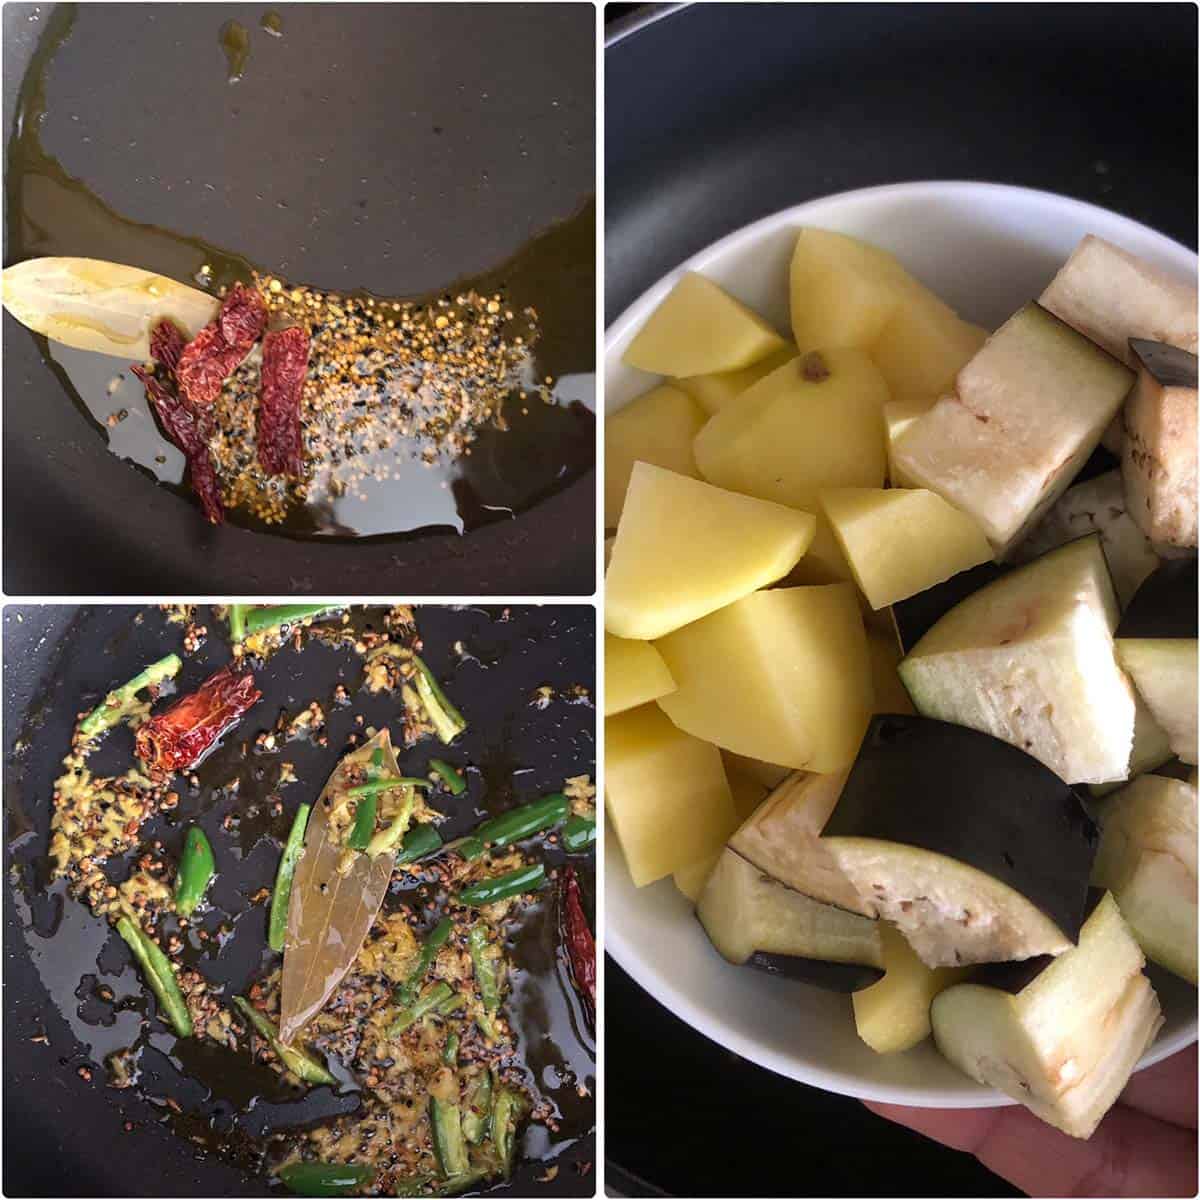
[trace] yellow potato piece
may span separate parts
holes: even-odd
[[[649,639],[660,637],[788,574],[812,539],[815,521],[811,515],[730,492],[639,461],[634,467],[606,578],[606,627],[618,637]]]
[[[653,701],[675,689],[675,684],[663,659],[653,645],[645,641],[634,641],[615,637],[606,633],[604,640],[605,678],[605,716],[611,716]]]
[[[776,589],[754,593],[660,640],[657,644],[677,684],[676,691],[660,699],[659,705],[681,729],[736,753],[797,769],[830,773],[848,766],[856,754],[872,705],[872,688],[865,633],[853,586],[846,583],[826,586]]]
[[[966,977],[967,968],[930,968],[922,962],[899,931],[881,920],[880,929],[885,975],[880,981],[852,995],[856,1027],[860,1038],[878,1054],[903,1052],[919,1044],[931,1033],[930,1008],[937,993]]]
[[[764,792],[772,790],[788,776],[793,773],[791,768],[751,758],[724,750],[722,756],[725,763],[726,772],[733,788],[736,779],[746,779],[754,781]]]
[[[934,399],[926,400],[893,400],[884,405],[883,410],[887,443],[887,455],[888,463],[887,474],[889,485],[898,488],[910,488],[920,486],[909,477],[895,460],[894,447],[897,441],[910,426],[933,406]]]
[[[864,351],[847,349],[809,352],[771,373],[707,422],[695,439],[694,452],[701,476],[720,487],[798,508],[814,509],[820,489],[841,486],[880,487],[885,480],[887,463],[882,407],[890,397],[882,376]]]
[[[845,488],[822,491],[821,504],[845,552],[859,584],[872,607],[877,610],[918,593],[992,557],[991,545],[974,521],[934,493],[921,489],[889,489]]]
[[[931,293],[922,288],[922,293],[901,304],[878,336],[868,346],[869,353],[886,380],[894,401],[925,401],[929,407],[940,395],[951,390],[958,372],[982,347],[988,336],[985,330],[963,321]]]
[[[641,370],[674,377],[692,376],[740,369],[784,348],[785,342],[763,318],[705,277],[694,272],[685,274],[642,327],[623,355],[623,362]]]
[[[710,416],[741,396],[749,387],[797,356],[795,348],[788,346],[783,349],[747,367],[736,370],[681,378],[674,381],[676,386],[691,395]]]
[[[718,748],[679,730],[656,705],[651,703],[605,721],[606,772],[606,807],[635,885],[640,887],[719,853],[738,821]]]
[[[698,862],[676,870],[673,874],[673,881],[678,890],[694,904],[697,900],[720,855],[719,851],[716,855],[707,856]]]
[[[637,461],[645,461],[681,474],[698,477],[692,446],[695,437],[705,421],[705,414],[690,396],[674,387],[663,385],[643,394],[605,420],[605,528],[615,528],[619,521],[633,465]]]
[[[795,343],[802,352],[816,348],[866,347],[878,336],[916,283],[890,254],[849,236],[808,227],[799,234],[790,265],[791,320]]]
[[[818,508],[814,513],[816,523],[813,538],[804,556],[781,583],[789,586],[853,582],[853,573],[829,522]]]
[[[915,708],[898,674],[897,667],[903,655],[894,632],[888,634],[869,629],[867,633],[874,697],[874,713],[915,715]]]

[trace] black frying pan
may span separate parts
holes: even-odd
[[[106,1087],[105,1052],[130,1043],[147,995],[119,938],[81,905],[45,885],[49,797],[77,712],[144,663],[180,646],[183,631],[152,608],[136,623],[130,608],[10,607],[4,611],[4,794],[5,800],[3,1193],[10,1196],[103,1196],[264,1195],[268,1181],[242,1173],[210,1149],[201,1155],[164,1125],[171,1113],[136,1094]],[[219,870],[210,899],[235,921],[233,941],[201,965],[205,975],[238,991],[259,968],[267,911],[246,898],[272,881],[279,848],[297,804],[314,796],[339,756],[357,711],[377,725],[397,717],[397,700],[355,695],[353,707],[336,709],[329,703],[339,678],[356,694],[362,663],[352,653],[310,643],[300,654],[284,649],[255,676],[265,696],[200,770],[200,792],[183,789],[178,811],[146,828],[175,857],[188,823],[200,819],[213,843]],[[482,815],[560,788],[565,776],[594,772],[595,714],[591,704],[559,702],[542,712],[529,705],[539,685],[594,687],[595,620],[588,606],[511,609],[419,609],[418,622],[430,660],[470,723],[445,756],[475,765],[466,797],[442,805],[453,817],[447,836],[458,835]],[[523,969],[511,1011],[542,1085],[555,1089],[551,1041],[560,1044],[594,1095],[594,1049],[577,997],[555,959],[554,905],[541,902],[517,952]],[[237,1146],[237,1129],[271,1111],[267,1100],[234,1121],[234,1113],[261,1082],[223,1053],[190,1061],[184,1075],[171,1063],[172,1040],[158,1022],[142,1061],[153,1093],[171,1097],[193,1113],[184,1131]],[[238,772],[238,744],[316,696],[329,712],[328,747],[292,741],[284,753],[301,780],[283,791],[284,813],[254,809],[261,796],[252,771],[262,761],[251,755],[237,798],[215,798],[210,787]],[[556,1179],[536,1186],[550,1194],[591,1196],[595,1178],[580,1168],[594,1159],[593,1108],[565,1084],[550,1093],[568,1115],[553,1149],[561,1151]],[[189,689],[230,656],[220,625],[209,618],[209,643],[184,665],[179,686]],[[323,1096],[286,1111],[288,1123],[354,1106],[322,1089]],[[528,1160],[505,1191],[527,1195],[548,1164]],[[132,749],[126,731],[115,731],[106,766],[124,770]],[[440,749],[428,740],[401,757],[417,774]],[[115,1012],[95,996],[97,985],[106,984],[133,1007]],[[549,1148],[539,1129],[526,1137],[531,1153]],[[460,637],[474,658],[458,662],[450,647]],[[231,832],[221,826],[226,811],[241,818]],[[591,902],[590,869],[582,881]]]
[[[501,266],[539,233],[579,213],[594,190],[594,11],[590,5],[386,4],[275,5],[284,19],[281,39],[259,28],[267,4],[84,4],[49,73],[42,144],[121,216],[199,238],[290,279],[324,287],[417,297]],[[298,540],[231,527],[206,528],[191,500],[164,490],[112,455],[45,362],[33,337],[4,316],[4,585],[8,594],[279,594],[308,591],[354,594],[590,594],[594,587],[594,473],[582,462],[533,507],[462,536],[444,533],[343,542]],[[589,358],[572,369],[593,371],[594,245],[586,238],[537,302],[547,331],[554,320],[581,329]],[[11,138],[18,88],[40,40],[62,7],[21,3],[4,8],[4,130]],[[249,29],[251,54],[240,83],[230,86],[217,32],[231,19]],[[69,253],[89,254],[89,236],[83,231]]]
[[[1144,4],[1081,6],[1048,4],[738,5],[647,6],[609,26],[606,53],[605,311],[609,323],[662,275],[717,238],[775,211],[820,196],[871,185],[918,179],[973,179],[1025,185],[1072,195],[1120,211],[1194,247],[1197,227],[1197,14],[1195,6]],[[610,960],[606,965],[606,1146],[610,1176],[628,1195],[1011,1195],[1013,1190],[973,1161],[874,1117],[858,1103],[778,1077],[712,1044],[657,1005]],[[654,1122],[627,1098],[654,1094]],[[704,1152],[732,1139],[745,1153]]]

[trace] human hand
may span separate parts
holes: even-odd
[[[1044,1123],[1020,1106],[984,1109],[930,1109],[869,1102],[865,1105],[877,1114],[953,1148],[973,1154],[986,1167],[1032,1196],[1111,1197],[1156,1197],[1195,1196],[1197,1191],[1197,1050],[1195,1045],[1133,1076],[1118,1101],[1088,1141],[1072,1138]]]

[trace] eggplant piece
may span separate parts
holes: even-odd
[[[1174,757],[1168,734],[1158,723],[1149,707],[1140,695],[1135,695],[1135,716],[1132,751],[1126,779],[1107,783],[1089,785],[1089,791],[1093,797],[1103,797],[1125,786],[1131,780],[1147,772],[1161,767]]]
[[[1197,764],[1197,674],[1198,668],[1197,639],[1140,639],[1124,638],[1114,642],[1118,661],[1132,679],[1137,691],[1167,735],[1171,750],[1188,765]]]
[[[1011,556],[1013,562],[1026,563],[1081,536],[1098,533],[1120,606],[1127,607],[1144,580],[1158,567],[1160,560],[1149,540],[1126,510],[1123,479],[1119,470],[1113,469],[1071,486]]]
[[[1197,980],[1197,794],[1195,786],[1184,781],[1146,774],[1099,805],[1097,815],[1102,827],[1101,841],[1092,874],[1093,884],[1111,891],[1142,950],[1150,960],[1194,984]]]
[[[921,1043],[931,1033],[930,1010],[933,999],[944,989],[962,981],[969,974],[970,968],[928,968],[918,957],[901,933],[885,922],[880,922],[885,975],[879,982],[854,994],[852,1001],[858,1036],[878,1054],[903,1052]]]
[[[1171,548],[1195,548],[1197,544],[1197,355],[1169,346],[1133,339],[1129,345],[1141,363],[1137,381],[1125,406],[1122,473],[1128,510],[1148,538]]]
[[[896,925],[925,964],[934,967],[1023,959],[1067,950],[1080,931],[1099,832],[1075,791],[1031,756],[998,739],[961,727],[919,717],[875,716],[821,839],[866,906]]]
[[[697,915],[715,949],[731,963],[749,966],[838,992],[852,992],[877,982],[883,975],[879,931],[876,921],[813,900],[768,877],[728,847],[724,849],[708,879],[697,906]]]
[[[953,392],[938,399],[930,410],[905,430],[892,448],[893,463],[912,484],[934,491],[977,522],[1000,560],[1032,529],[1085,465],[1134,382],[1130,370],[1037,304],[1030,303],[1009,319],[958,373]]]
[[[925,591],[892,605],[891,610],[897,637],[905,654],[945,615],[970,596],[1012,571],[1011,564],[984,563],[959,574]]]
[[[1086,921],[1077,946],[1029,971],[1033,976],[1014,991],[978,980],[949,987],[934,999],[930,1016],[937,1048],[954,1065],[981,1084],[994,1087],[1028,1107],[1036,1116],[1075,1138],[1089,1138],[1125,1086],[1136,1065],[1163,1025],[1159,1001],[1142,970],[1145,959],[1111,895],[1105,895]]]
[[[848,772],[823,775],[795,772],[774,789],[729,840],[728,847],[764,874],[811,899],[869,917],[875,916],[873,905],[865,904],[840,870],[819,837],[837,803]]]
[[[1135,695],[1113,652],[1112,632],[1118,621],[1117,601],[1097,534],[1077,540],[1013,571],[971,595],[943,617],[912,649],[897,669],[919,713],[986,732],[1030,753],[1069,783],[1103,783],[1127,778],[1131,758],[1136,710]]]
[[[1116,630],[1116,638],[1197,638],[1197,616],[1200,599],[1196,559],[1177,559],[1162,563],[1138,588],[1121,619]]]

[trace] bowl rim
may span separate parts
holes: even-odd
[[[877,185],[816,197],[764,216],[701,248],[642,292],[605,330],[603,355],[606,377],[615,351],[685,272],[700,271],[726,253],[776,231],[781,225],[813,219],[813,211],[871,199],[882,201],[927,197],[945,200],[948,193],[957,193],[960,200],[976,196],[1053,206],[1061,213],[1075,212],[1083,225],[1099,215],[1107,226],[1115,221],[1154,245],[1164,257],[1197,267],[1197,252],[1131,217],[1073,197],[1020,185],[964,180],[924,180]],[[993,1089],[974,1084],[973,1090],[951,1091],[878,1083],[844,1072],[827,1069],[772,1050],[707,1009],[675,984],[659,964],[651,963],[625,939],[605,904],[604,947],[617,964],[647,993],[695,1031],[753,1063],[801,1083],[862,1100],[896,1103],[913,1107],[968,1108],[1011,1106],[1018,1102]],[[1141,1057],[1136,1072],[1153,1065],[1197,1041],[1196,1015],[1189,1022],[1157,1042]],[[605,892],[611,884],[606,862]]]

